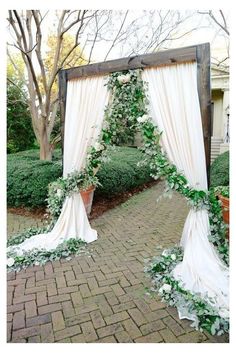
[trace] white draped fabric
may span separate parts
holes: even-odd
[[[144,81],[148,82],[148,90],[150,102],[151,115],[154,121],[163,132],[161,140],[162,147],[166,152],[170,161],[177,166],[178,170],[182,172],[187,178],[191,187],[201,190],[207,190],[207,180],[205,164],[205,158],[201,118],[200,108],[197,87],[197,63],[186,63],[166,67],[145,69],[143,72],[143,77]],[[205,210],[196,211],[192,209],[189,213],[185,223],[182,235],[181,244],[184,249],[184,257],[182,262],[176,266],[173,272],[174,277],[182,282],[185,288],[192,292],[200,293],[203,297],[206,293],[209,297],[214,298],[215,306],[223,317],[228,317],[228,310],[229,306],[228,301],[229,290],[228,281],[228,269],[220,260],[214,248],[207,238],[210,231],[208,212]],[[191,320],[195,320],[194,316],[179,309],[179,314],[180,318],[187,318]]]
[[[64,153],[63,157],[64,165],[63,176],[65,177],[70,173],[74,171],[81,171],[85,164],[88,148],[96,142],[101,131],[105,107],[108,101],[108,92],[106,87],[104,87],[105,82],[103,76],[68,81],[67,88],[66,113],[65,126]],[[23,250],[27,251],[33,248],[52,250],[56,248],[60,243],[71,238],[77,238],[89,243],[97,239],[97,232],[91,228],[88,220],[83,201],[79,193],[75,193],[71,196],[66,198],[60,215],[54,227],[50,233],[36,235],[26,240],[17,247],[11,247],[7,250],[14,249],[21,254]]]

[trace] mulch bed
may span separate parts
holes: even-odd
[[[93,202],[92,209],[91,213],[89,217],[90,220],[94,219],[100,216],[105,212],[126,201],[131,197],[136,194],[141,192],[146,189],[155,185],[160,181],[152,181],[142,185],[129,191],[119,194],[109,198],[98,196],[95,194]],[[28,217],[43,219],[47,216],[46,208],[42,208],[30,209],[22,207],[16,208],[8,208],[7,212]]]

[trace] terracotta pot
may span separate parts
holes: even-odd
[[[226,224],[228,225],[227,234],[226,232],[226,236],[229,240],[229,198],[223,196],[219,194],[218,197],[218,198],[222,203],[222,209],[223,219],[225,223]]]
[[[87,215],[89,216],[91,212],[92,205],[94,193],[95,187],[93,185],[88,188],[89,189],[83,190],[81,190],[80,193],[83,200]]]

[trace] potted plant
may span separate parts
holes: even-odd
[[[230,208],[229,203],[229,186],[219,186],[214,188],[216,194],[218,198],[221,202],[222,207],[222,211],[223,219],[225,223],[227,226],[227,231],[226,236],[229,240],[229,212]]]
[[[100,184],[97,177],[95,175],[85,174],[83,180],[79,186],[81,196],[83,200],[87,215],[89,216],[91,212],[92,205],[94,193],[96,186]]]
[[[95,189],[97,185],[101,185],[96,175],[98,171],[101,164],[102,159],[102,155],[104,155],[105,145],[102,143],[96,142],[90,149],[89,153],[87,157],[87,161],[86,166],[83,173],[82,174],[82,181],[79,185],[79,187],[80,193],[84,203],[87,214],[88,216],[89,214],[90,216],[93,199]]]

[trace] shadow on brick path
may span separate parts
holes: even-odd
[[[179,320],[176,309],[166,307],[158,297],[151,297],[146,294],[145,287],[150,287],[150,280],[143,275],[144,259],[150,258],[158,253],[157,246],[168,247],[179,242],[183,226],[188,210],[185,200],[176,194],[170,199],[163,199],[157,204],[156,199],[163,193],[164,186],[162,182],[153,187],[133,197],[123,204],[105,213],[100,217],[92,221],[92,226],[98,230],[99,237],[97,241],[87,245],[88,254],[74,257],[69,261],[63,260],[47,263],[44,267],[36,266],[30,267],[20,273],[8,273],[8,291],[7,342],[66,342],[75,343],[84,342],[109,343],[148,342],[157,343],[161,342],[188,343],[227,342],[229,336],[213,337],[205,333],[194,331],[187,320]]]

